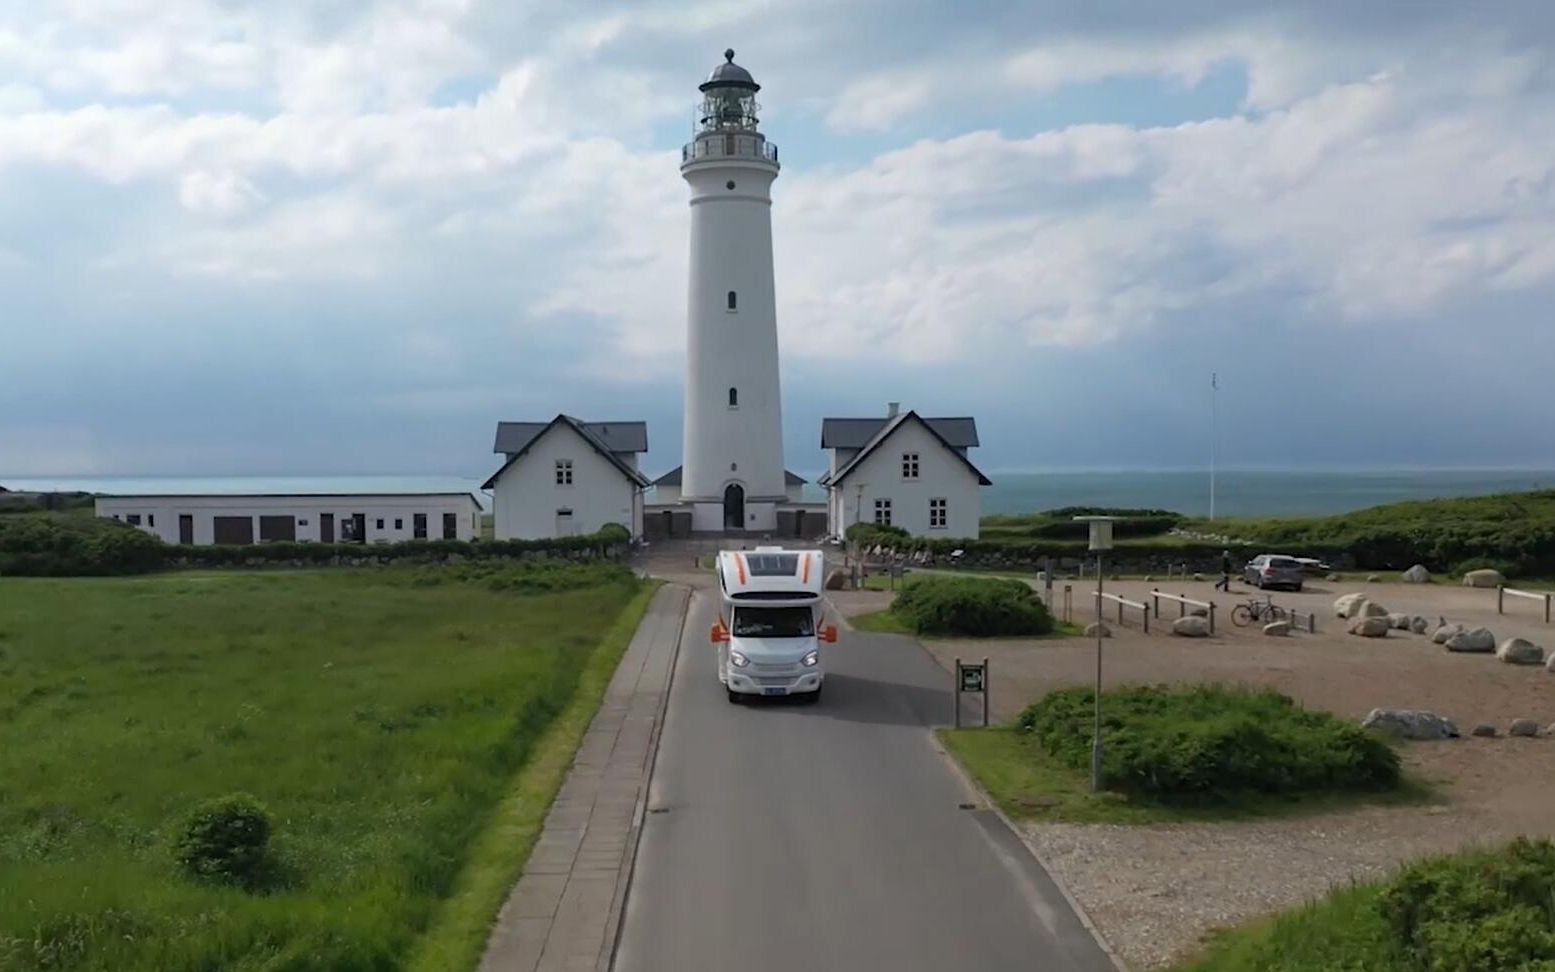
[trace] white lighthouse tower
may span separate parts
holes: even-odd
[[[693,141],[684,146],[681,171],[691,190],[690,266],[688,296],[688,347],[681,502],[692,507],[692,528],[699,531],[772,530],[776,524],[776,505],[785,499],[771,223],[771,186],[778,174],[777,148],[758,129],[757,84],[748,71],[733,62],[734,52],[730,49],[700,88],[704,95]]]

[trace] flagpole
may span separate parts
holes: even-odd
[[[1215,517],[1216,483],[1216,466],[1218,439],[1218,375],[1212,371],[1212,434],[1210,464],[1209,520],[1213,521]]]

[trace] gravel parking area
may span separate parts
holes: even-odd
[[[1283,820],[1136,827],[1029,822],[1024,827],[1049,869],[1068,886],[1118,952],[1134,969],[1158,968],[1195,951],[1207,931],[1295,905],[1340,884],[1381,877],[1405,860],[1522,835],[1555,836],[1555,735],[1523,740],[1503,736],[1514,717],[1555,724],[1555,676],[1541,667],[1507,665],[1488,655],[1450,654],[1423,636],[1394,631],[1384,640],[1350,636],[1331,610],[1338,595],[1361,590],[1389,609],[1491,629],[1498,639],[1516,635],[1555,649],[1555,625],[1545,625],[1537,604],[1518,600],[1505,617],[1496,615],[1496,592],[1438,585],[1316,583],[1300,593],[1273,592],[1275,603],[1317,612],[1319,633],[1278,639],[1229,624],[1230,607],[1259,593],[1237,584],[1229,597],[1206,582],[1109,582],[1106,588],[1136,599],[1155,587],[1218,603],[1218,635],[1204,640],[1171,637],[1162,623],[1145,636],[1134,618],[1119,629],[1112,607],[1108,618],[1117,635],[1105,642],[1105,683],[1219,682],[1270,685],[1307,705],[1359,720],[1372,707],[1430,709],[1454,719],[1465,734],[1479,721],[1497,725],[1503,737],[1404,745],[1408,770],[1435,785],[1445,800],[1435,805],[1365,808]],[[993,712],[1006,721],[1030,701],[1057,687],[1089,683],[1094,676],[1094,641],[1068,640],[929,641],[928,648],[948,668],[953,657],[990,657]],[[837,604],[847,614],[884,608],[890,595],[853,591]],[[1093,618],[1094,604],[1083,596],[1095,582],[1074,582],[1075,621]]]

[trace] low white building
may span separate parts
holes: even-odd
[[[659,506],[679,504],[682,500],[682,467],[678,466],[667,473],[652,481],[654,492],[652,503]],[[784,470],[786,501],[791,504],[803,503],[803,488],[807,481],[793,472]]]
[[[499,422],[493,451],[507,456],[503,466],[481,487],[492,492],[496,539],[539,539],[592,533],[613,522],[627,528],[635,540],[643,534],[643,492],[650,484],[638,468],[638,454],[647,450],[646,424],[642,422],[585,422],[563,414],[548,422]]]
[[[841,536],[852,523],[866,522],[902,527],[915,536],[973,538],[980,534],[980,488],[991,483],[968,458],[968,450],[979,445],[974,418],[925,418],[910,410],[903,412],[892,402],[885,418],[824,418],[821,446],[830,453],[829,469],[818,481],[827,491],[828,533]]]
[[[117,495],[99,496],[95,502],[96,515],[129,523],[170,543],[202,545],[219,544],[247,544],[280,541],[385,543],[412,540],[457,539],[467,541],[479,538],[481,506],[470,493],[390,493],[386,494]]]

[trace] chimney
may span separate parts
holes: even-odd
[[[887,419],[897,417],[900,407],[900,402],[889,402],[888,404]]]

